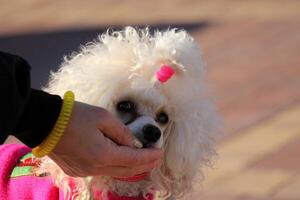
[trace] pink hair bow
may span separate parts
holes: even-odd
[[[175,70],[171,67],[168,65],[163,65],[156,73],[156,77],[161,83],[165,83],[167,81],[175,74]]]

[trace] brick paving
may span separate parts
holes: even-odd
[[[259,200],[271,199],[276,200],[293,200],[300,199],[299,189],[300,185],[300,128],[299,122],[300,116],[299,108],[300,98],[300,60],[298,54],[300,50],[300,28],[299,23],[292,20],[287,22],[272,21],[264,22],[251,21],[229,22],[214,26],[194,34],[202,44],[209,68],[208,75],[215,92],[216,100],[224,117],[225,130],[228,135],[218,146],[220,157],[216,170],[212,170],[203,186],[202,199]]]
[[[220,143],[218,147],[220,158],[217,162],[215,169],[209,171],[207,180],[203,187],[203,199],[218,199],[217,197],[223,196],[226,199],[238,199],[246,197],[252,199],[262,199],[266,198],[275,199],[278,197],[288,200],[294,199],[294,196],[289,196],[287,191],[298,186],[300,171],[297,167],[292,170],[290,168],[278,167],[278,163],[284,162],[286,160],[292,160],[295,166],[299,165],[300,161],[299,154],[295,152],[285,153],[290,149],[295,150],[299,148],[296,141],[300,140],[300,126],[299,122],[300,110],[300,103],[299,103],[272,116],[268,119],[242,131],[234,137]],[[292,195],[298,194],[298,191],[294,191]],[[286,147],[292,143],[295,143],[289,148]],[[273,153],[277,154],[275,159]],[[290,156],[286,159],[284,156]]]
[[[254,162],[249,166],[250,168],[261,169],[274,169],[283,170],[296,173],[299,172],[300,166],[300,154],[299,156],[300,150],[300,138],[290,142],[279,149],[275,151],[275,150],[271,153],[263,158],[258,160]]]
[[[258,120],[267,117],[272,113],[299,100],[300,98],[300,92],[299,88],[300,82],[300,59],[297,58],[300,51],[300,27],[298,22],[246,22],[248,21],[224,24],[214,27],[195,34],[197,38],[203,46],[204,56],[207,60],[209,68],[209,79],[214,86],[216,99],[219,104],[219,108],[225,116],[226,131],[233,132],[250,125],[254,123]]]
[[[200,199],[213,200],[296,200],[300,199],[300,100],[300,11],[300,2],[296,0],[291,0],[283,2],[279,0],[267,1],[263,0],[241,1],[228,0],[202,1],[195,0],[137,1],[71,1],[62,1],[55,3],[48,0],[30,0],[16,3],[4,0],[0,8],[0,36],[13,35],[34,32],[42,32],[93,27],[104,27],[108,25],[139,24],[160,24],[193,23],[206,22],[209,26],[202,28],[195,26],[191,33],[201,44],[204,56],[208,66],[208,80],[212,87],[214,96],[220,112],[224,117],[225,138],[218,143],[219,158],[214,169],[208,170],[206,182],[196,187],[201,189],[201,195],[192,196],[189,200],[196,200]]]

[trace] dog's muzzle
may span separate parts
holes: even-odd
[[[149,116],[141,116],[137,118],[134,121],[129,124],[128,125],[131,131],[138,140],[143,144],[143,148],[152,147],[161,147],[162,145],[162,132],[161,130],[153,118]]]
[[[147,144],[148,143],[156,143],[159,139],[161,137],[161,133],[160,129],[155,126],[151,124],[147,124],[145,125],[144,125],[142,130],[144,138]]]

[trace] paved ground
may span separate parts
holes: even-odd
[[[181,0],[165,1],[92,1],[71,1],[63,1],[57,2],[46,0],[28,0],[16,4],[11,1],[3,1],[0,10],[0,50],[1,48],[1,39],[7,41],[8,36],[30,34],[35,31],[41,34],[60,30],[102,28],[109,24],[116,26],[127,24],[154,24],[159,27],[170,24],[186,27],[201,44],[203,48],[205,58],[209,67],[208,72],[208,79],[212,87],[220,113],[224,116],[225,137],[218,144],[219,159],[214,169],[207,172],[207,179],[201,187],[203,199],[210,200],[300,200],[300,64],[300,2],[296,0],[283,1],[277,0],[270,1],[264,0],[241,1],[231,0],[199,1],[193,0],[185,1]],[[201,199],[197,196],[190,199]],[[14,48],[19,47],[14,43]],[[10,40],[12,43],[17,40]]]
[[[216,25],[194,34],[203,46],[204,52],[209,68],[208,75],[215,92],[216,100],[220,110],[224,117],[225,131],[228,135],[218,144],[219,159],[214,170],[210,170],[206,182],[202,185],[203,191],[203,199],[242,200],[264,200],[268,199],[281,200],[292,200],[300,199],[300,127],[299,123],[300,113],[300,60],[298,55],[300,51],[300,27],[298,22],[293,20],[281,22],[276,20],[263,22],[242,20],[233,22],[226,22]]]
[[[300,148],[300,127],[299,123],[300,109],[300,103],[298,103],[249,128],[240,132],[240,134],[221,143],[218,147],[220,158],[215,169],[210,171],[207,182],[204,185],[204,199],[264,199],[285,200],[300,199],[300,175],[299,171],[300,167],[300,160],[299,156]]]

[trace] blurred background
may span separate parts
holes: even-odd
[[[32,64],[32,86],[38,88],[45,85],[50,70],[55,70],[65,55],[77,50],[80,45],[92,40],[108,28],[119,29],[127,25],[142,27],[148,25],[155,29],[165,29],[169,27],[185,28],[200,43],[208,67],[207,74],[218,108],[224,119],[224,137],[218,144],[219,157],[214,168],[208,171],[206,181],[197,188],[202,190],[201,194],[191,197],[190,200],[204,199],[209,200],[300,200],[300,0],[154,0],[150,1],[132,0],[32,0],[0,0],[0,50],[21,55]]]

